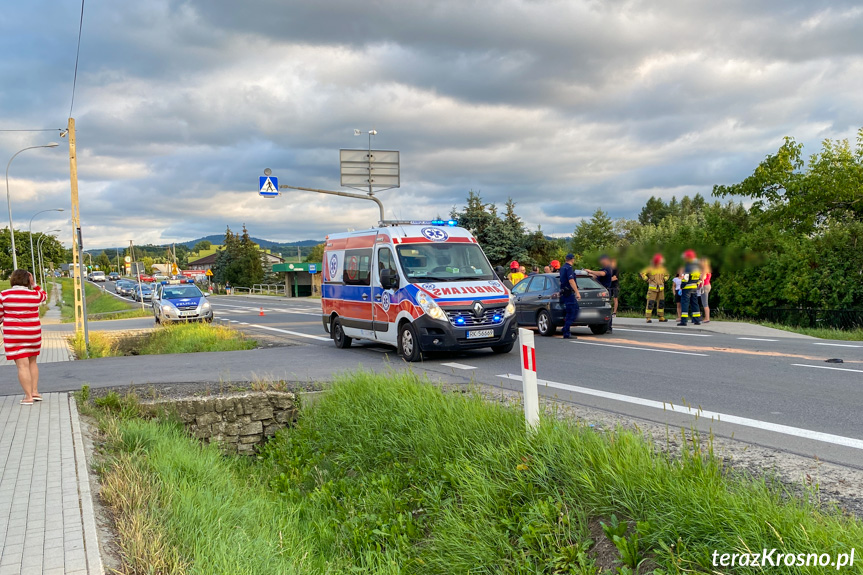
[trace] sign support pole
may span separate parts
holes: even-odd
[[[371,194],[369,191],[369,195],[346,192],[299,187],[281,184],[278,189],[291,189],[345,197],[375,201],[374,202],[379,206],[380,218],[379,224],[383,225],[385,222],[384,206],[380,199]]]
[[[536,357],[534,337],[533,331],[522,328],[519,328],[519,342],[521,350],[523,390],[523,394],[525,418],[528,429],[535,429],[539,424],[539,403],[538,398]]]

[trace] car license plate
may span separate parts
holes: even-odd
[[[475,330],[467,332],[467,339],[474,339],[489,338],[494,337],[494,330],[489,329],[487,330]]]
[[[180,311],[179,314],[180,317],[188,317],[197,315],[197,311]]]

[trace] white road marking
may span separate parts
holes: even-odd
[[[300,337],[312,339],[320,341],[331,341],[331,338],[318,336],[297,332],[266,326],[258,324],[247,324],[251,327],[272,331]]]
[[[828,343],[814,343],[814,345],[827,346],[844,347],[855,348],[859,348],[863,347],[863,345],[846,344]]]
[[[602,398],[669,411],[686,415],[696,416],[721,422],[734,424],[809,439],[863,450],[863,440],[768,422],[668,403],[566,384],[543,380],[538,380],[537,384],[545,386]],[[496,377],[519,381],[523,380],[521,375],[505,374]]]
[[[709,334],[701,334],[672,331],[668,331],[649,329],[637,329],[614,327],[614,331],[622,331],[646,333],[693,337],[713,337]]]
[[[250,325],[249,323],[245,322],[237,322],[241,325]]]
[[[441,366],[449,367],[451,368],[463,370],[472,370],[476,369],[476,367],[464,364],[453,362],[443,363],[442,362]]]
[[[776,342],[780,340],[772,339],[761,338],[743,337],[739,337],[736,339],[741,340],[757,341],[772,342]]]
[[[820,366],[804,364],[792,364],[793,366],[814,368],[821,369],[833,370],[859,373],[863,373],[863,370],[825,366]]]
[[[639,347],[608,344],[580,341],[582,340],[576,340],[571,343],[578,344],[600,346],[634,350],[655,352],[677,354],[707,357],[709,355],[700,353],[665,350]]]

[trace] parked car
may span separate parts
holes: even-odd
[[[151,301],[153,292],[152,288],[149,284],[145,284],[135,284],[133,291],[133,298],[137,301]]]
[[[118,272],[112,272],[108,274],[107,279],[110,281],[115,281],[119,280],[121,276]]]
[[[559,326],[563,325],[565,317],[565,308],[559,301],[559,274],[540,274],[523,279],[512,290],[515,301],[516,317],[519,326],[536,326],[541,336],[553,336]],[[588,326],[593,334],[600,335],[606,333],[612,312],[609,294],[605,288],[581,270],[576,270],[576,281],[581,297],[579,303],[580,313],[574,326]]]
[[[153,276],[146,274],[139,274],[138,279],[142,282],[154,283],[155,279]]]

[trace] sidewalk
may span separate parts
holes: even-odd
[[[47,330],[42,331],[42,350],[36,361],[40,364],[74,360],[67,338],[73,334],[73,324],[62,324],[59,304],[61,292],[61,284],[54,284],[51,294],[51,299],[49,303],[49,309],[41,319],[43,326],[52,326]]]
[[[74,399],[68,393],[45,393],[43,403],[30,406],[19,406],[21,395],[0,398],[0,504],[0,575],[90,575],[103,573],[99,549],[83,440]]]
[[[652,324],[647,324],[644,318],[632,318],[616,317],[613,322],[614,326],[636,327],[647,330],[651,329],[668,330],[666,329],[696,331],[702,333],[713,333],[749,337],[800,339],[817,339],[812,337],[788,331],[771,328],[751,323],[712,320],[708,323],[703,323],[699,326],[690,323],[687,327],[677,327],[673,312],[667,323],[660,323],[654,316]]]

